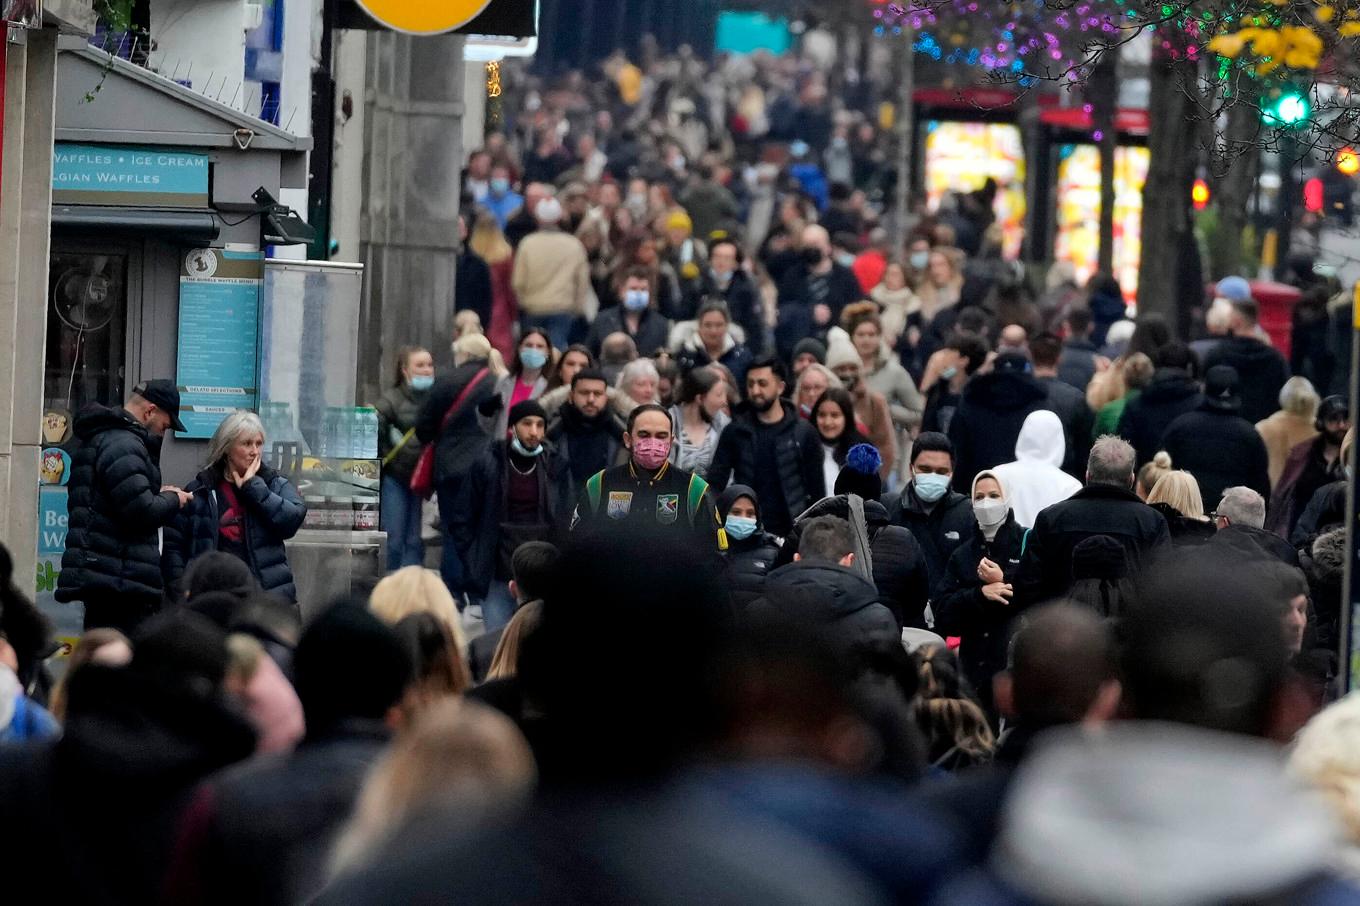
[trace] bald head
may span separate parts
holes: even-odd
[[[1089,609],[1069,604],[1054,604],[1041,609],[1031,615],[1013,639],[1009,674],[1012,687],[1011,711],[1021,721],[1032,728],[1078,723],[1087,719],[1100,704],[1118,674],[1111,635],[1105,624]]]
[[[817,224],[811,224],[804,228],[802,234],[802,244],[804,248],[815,248],[820,250],[825,254],[829,254],[831,249],[831,242],[829,233],[825,228]]]

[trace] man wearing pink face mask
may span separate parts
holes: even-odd
[[[647,404],[636,407],[630,414],[623,440],[630,454],[628,463],[595,474],[588,479],[572,517],[571,530],[575,533],[626,531],[630,533],[649,532],[668,535],[673,531],[691,538],[707,549],[726,550],[727,540],[707,483],[703,478],[673,466],[668,461],[674,430],[668,411],[659,405]]]

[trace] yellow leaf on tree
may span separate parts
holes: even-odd
[[[1324,23],[1329,22],[1335,17],[1335,8],[1329,5],[1324,5],[1315,10],[1314,16],[1317,20]]]
[[[1239,56],[1245,44],[1245,39],[1239,34],[1225,34],[1214,37],[1207,45],[1208,50],[1219,55],[1230,59],[1234,59]],[[1360,27],[1356,31],[1360,34]]]
[[[1257,57],[1275,57],[1282,49],[1283,41],[1279,33],[1265,29],[1258,29],[1256,35],[1251,39],[1252,51]]]
[[[1341,37],[1346,38],[1360,36],[1360,22],[1349,22],[1340,26],[1338,32]]]

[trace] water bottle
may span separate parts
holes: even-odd
[[[356,456],[363,459],[377,459],[377,441],[378,425],[377,410],[371,407],[364,407],[360,410],[360,447],[356,452]]]

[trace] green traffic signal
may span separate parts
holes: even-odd
[[[1263,121],[1272,126],[1286,128],[1299,126],[1307,122],[1311,115],[1311,104],[1304,94],[1297,92],[1289,92],[1280,95],[1271,105],[1262,110]]]

